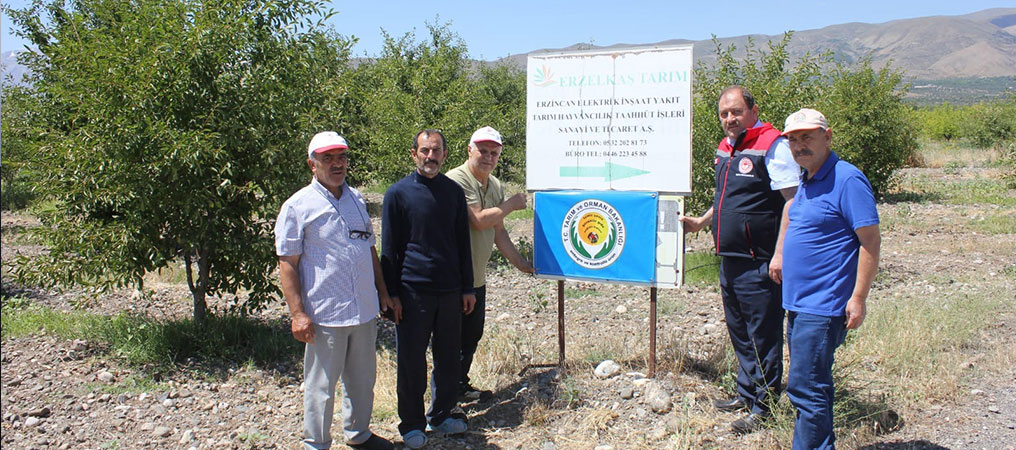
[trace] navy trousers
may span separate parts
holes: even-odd
[[[462,321],[460,374],[459,381],[460,385],[465,385],[469,383],[470,379],[468,375],[478,344],[482,337],[485,321],[485,293],[486,291],[485,286],[475,288],[476,305],[470,314],[463,314]]]
[[[782,375],[783,323],[784,315],[781,286],[768,277],[768,261],[754,260],[746,258],[722,257],[720,268],[720,286],[728,332],[738,362],[737,381],[738,393],[750,407],[752,413],[767,414],[779,395]]]
[[[403,317],[396,327],[397,349],[397,378],[398,412],[401,421],[398,428],[402,436],[413,430],[424,431],[427,423],[437,427],[447,418],[457,403],[458,388],[462,308],[462,296],[460,292],[434,294],[422,293],[404,284],[399,296],[403,309]],[[427,386],[427,366],[426,353],[428,344],[431,348],[434,366],[431,378],[431,407],[424,416],[424,396]]]
[[[793,450],[818,449],[833,449],[835,440],[833,428],[833,414],[834,392],[832,369],[835,349],[843,343],[847,332],[844,317],[828,317],[790,311],[787,318],[787,340],[790,357],[787,390],[788,398],[797,410],[793,440]]]

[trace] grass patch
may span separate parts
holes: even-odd
[[[513,211],[507,217],[506,215],[505,221],[516,220],[532,220],[534,217],[534,210],[532,209],[532,205],[528,205],[525,209]]]
[[[160,321],[128,314],[105,316],[78,311],[59,311],[37,306],[20,307],[10,306],[5,302],[2,317],[2,340],[44,331],[65,339],[84,339],[98,343],[111,355],[119,358],[131,365],[151,367],[156,372],[171,370],[179,363],[193,358],[223,361],[232,364],[241,360],[263,367],[273,366],[280,361],[294,362],[300,358],[301,345],[291,337],[285,324],[270,324],[238,316],[209,316],[202,328],[191,319]]]
[[[970,222],[970,227],[979,232],[990,234],[1011,234],[1016,233],[1016,214],[1010,213],[1011,214],[997,215],[990,215]]]
[[[924,167],[933,168],[964,168],[989,167],[995,164],[999,158],[999,152],[994,149],[988,149],[976,148],[960,141],[947,142],[927,140],[921,140],[919,152]]]
[[[987,177],[982,178],[954,179],[945,180],[924,174],[909,177],[901,181],[896,190],[886,196],[886,201],[893,202],[944,203],[954,205],[971,205],[986,204],[1004,207],[1011,207],[1016,206],[1016,194],[1013,190],[1008,188],[1003,180]]]
[[[694,252],[685,254],[684,263],[685,276],[684,283],[689,285],[716,284],[719,278],[719,271],[720,257],[711,252]]]
[[[584,297],[590,297],[596,295],[596,290],[589,290],[589,288],[569,287],[565,287],[565,299],[580,299]]]
[[[1001,288],[981,289],[950,285],[940,286],[932,296],[921,290],[911,290],[905,295],[879,299],[870,303],[867,319],[862,327],[848,335],[847,345],[838,352],[837,360],[854,361],[867,371],[858,370],[855,378],[861,380],[880,380],[888,394],[909,403],[932,399],[950,399],[960,391],[960,383],[965,373],[961,363],[971,358],[971,349],[980,345],[982,331],[1003,308],[1006,295]]]

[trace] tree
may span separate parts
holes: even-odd
[[[396,181],[411,171],[414,166],[408,155],[412,137],[422,128],[439,128],[446,137],[449,155],[444,167],[454,167],[465,160],[467,142],[473,131],[483,125],[493,126],[503,134],[505,148],[498,175],[506,175],[509,181],[524,181],[525,97],[525,74],[517,68],[505,66],[477,67],[469,60],[466,45],[446,24],[427,24],[426,38],[418,41],[414,33],[408,33],[396,39],[384,32],[385,45],[378,57],[361,63],[348,79],[349,90],[357,100],[354,123],[347,134],[366,151],[350,172],[353,182],[371,181],[386,184]]]
[[[343,127],[347,93],[334,90],[348,58],[350,41],[323,30],[322,22],[328,15],[321,0],[76,0],[72,2],[37,0],[25,10],[8,10],[19,35],[29,39],[39,50],[21,60],[35,73],[34,91],[49,112],[45,126],[51,139],[34,151],[46,171],[37,184],[59,204],[37,230],[51,247],[48,255],[20,263],[17,275],[23,280],[43,285],[84,284],[105,287],[132,285],[141,287],[144,274],[182,259],[193,300],[195,321],[201,322],[206,314],[206,295],[246,294],[245,310],[258,307],[278,294],[271,276],[275,266],[271,225],[281,202],[306,180],[305,146],[311,135],[321,129]]]
[[[754,95],[760,111],[760,119],[782,129],[786,116],[801,108],[808,107],[818,109],[826,115],[834,132],[833,149],[840,157],[856,166],[867,175],[877,196],[887,190],[892,180],[891,175],[916,153],[915,130],[909,119],[911,110],[901,101],[907,87],[902,84],[902,74],[887,67],[877,70],[871,68],[870,59],[863,59],[855,65],[834,62],[830,52],[817,55],[806,54],[792,61],[786,49],[793,33],[786,33],[780,42],[769,42],[766,50],[756,48],[754,41],[749,39],[743,58],[735,57],[733,45],[725,47],[714,39],[718,61],[711,68],[700,63],[695,70],[695,94],[693,106],[693,193],[686,206],[689,211],[704,211],[712,204],[714,181],[713,161],[717,142],[725,136],[717,118],[717,97],[725,87],[736,84],[744,86]]]

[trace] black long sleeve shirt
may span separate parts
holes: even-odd
[[[390,295],[397,297],[404,284],[415,290],[427,293],[446,293],[460,290],[464,294],[474,293],[467,210],[464,193],[459,185],[441,173],[433,178],[427,178],[415,171],[393,185],[385,193],[382,215],[382,243],[381,262],[384,279]]]

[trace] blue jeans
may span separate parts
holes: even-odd
[[[797,312],[787,311],[787,341],[790,357],[786,395],[797,410],[793,440],[793,449],[834,449],[833,413],[834,393],[832,370],[835,349],[842,344],[846,336],[845,317],[828,317]]]

